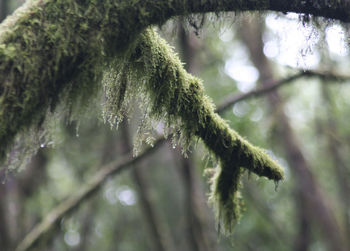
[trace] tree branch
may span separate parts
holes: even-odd
[[[16,135],[33,126],[40,127],[49,110],[54,110],[58,103],[66,103],[69,107],[78,103],[81,99],[86,102],[95,91],[106,63],[124,49],[128,47],[130,42],[145,28],[150,25],[162,23],[173,16],[194,13],[217,12],[223,11],[268,10],[287,12],[296,12],[337,19],[345,22],[350,21],[349,4],[345,1],[263,0],[249,0],[245,1],[237,0],[161,0],[155,1],[151,0],[135,1],[126,0],[86,1],[81,2],[70,0],[57,1],[45,0],[41,1],[28,1],[11,17],[6,19],[0,28],[0,160],[3,160]]]
[[[165,142],[164,137],[155,142],[153,147],[149,148],[137,157],[134,158],[130,155],[126,156],[120,160],[114,161],[102,167],[98,173],[91,178],[81,189],[77,191],[66,200],[61,203],[48,214],[43,221],[42,221],[31,230],[19,244],[15,251],[23,251],[31,249],[39,240],[42,236],[50,230],[52,226],[59,222],[63,217],[71,212],[76,209],[81,205],[81,203],[96,193],[107,180],[107,178],[111,177],[118,174],[123,171],[127,168],[139,162],[154,152]]]
[[[133,87],[132,83],[143,82],[142,91],[148,93],[148,99],[143,101],[143,105],[148,107],[150,117],[165,120],[166,124],[176,128],[180,133],[180,138],[184,139],[185,145],[195,137],[201,138],[207,148],[219,161],[220,167],[216,169],[216,173],[213,179],[213,187],[211,199],[216,208],[224,227],[223,229],[230,231],[234,222],[239,218],[239,199],[238,195],[239,179],[243,170],[248,170],[260,176],[266,177],[277,182],[283,178],[283,170],[261,149],[253,146],[234,131],[228,125],[219,115],[214,112],[214,108],[208,97],[204,95],[203,85],[200,80],[194,77],[185,71],[182,64],[173,52],[170,46],[151,29],[147,29],[139,38],[127,54],[130,59],[125,59],[114,67],[126,69],[131,79],[127,92],[138,96],[140,90],[139,85]],[[108,101],[113,104],[118,103],[118,99]]]
[[[113,176],[118,174],[125,169],[131,167],[142,159],[151,154],[152,149],[148,149],[143,153],[139,155],[136,159],[131,159],[131,157],[125,157],[122,161],[118,160],[104,166],[85,186],[70,197],[65,201],[61,203],[47,215],[45,219],[30,232],[19,245],[16,250],[19,251],[29,250],[44,234],[48,232],[50,228],[67,214],[77,209],[82,202],[89,198],[99,190],[105,182],[107,177]],[[333,81],[345,81],[350,79],[350,77],[329,72],[304,71],[269,85],[269,87],[261,88],[242,95],[229,96],[222,104],[218,106],[217,112],[221,113],[228,107],[243,100],[263,95],[297,79],[303,77],[318,77],[322,79],[327,79]],[[164,142],[164,138],[155,142],[155,148],[157,148]]]
[[[0,160],[4,158],[8,149],[13,143],[16,135],[32,126],[40,127],[49,110],[55,110],[58,103],[68,103],[70,108],[81,100],[87,102],[97,87],[106,65],[114,58],[119,56],[139,34],[143,29],[152,24],[162,23],[173,16],[214,11],[257,10],[295,11],[338,19],[344,21],[349,21],[349,6],[336,0],[330,8],[327,1],[301,1],[273,0],[269,1],[197,0],[158,0],[129,1],[131,0],[79,1],[68,0],[58,1],[45,0],[41,1],[29,1],[10,18],[6,19],[0,29]],[[230,194],[238,189],[238,178],[242,166],[258,174],[277,180],[282,179],[282,172],[274,162],[261,150],[252,146],[229,128],[225,122],[215,114],[207,99],[203,95],[199,81],[182,70],[177,61],[175,73],[180,74],[185,82],[180,83],[185,90],[181,105],[177,108],[185,121],[195,120],[185,125],[192,130],[196,129],[195,134],[203,140],[209,149],[221,159],[222,167],[216,178],[219,181],[215,184],[220,191],[220,200],[232,203],[238,203]],[[154,60],[154,55],[171,64],[176,60],[172,54],[166,55],[161,41],[154,38],[153,34],[143,34],[142,51],[135,51]],[[57,210],[58,214],[71,210],[77,201],[81,200],[94,191],[105,177],[114,173],[112,169],[106,173],[100,173],[92,184]],[[34,237],[46,228],[47,224],[58,219],[54,213],[33,233]],[[170,72],[163,68],[152,72],[161,75],[151,76],[157,80]],[[231,206],[226,204],[223,208],[227,217],[232,217]],[[128,162],[124,162],[118,170],[123,168]],[[152,51],[151,55],[144,52],[148,49]],[[140,157],[129,162],[132,163],[140,159]],[[175,112],[169,109],[169,113]]]
[[[276,82],[272,81],[264,83],[262,87],[256,89],[249,92],[237,95],[238,94],[231,94],[225,97],[223,102],[217,107],[216,112],[221,113],[233,105],[241,101],[249,99],[254,97],[258,97],[264,95],[281,87],[303,77],[312,78],[312,77],[316,78],[320,78],[320,80],[327,81],[342,82],[350,80],[350,76],[342,75],[336,73],[324,71],[325,72],[319,71],[313,71],[307,70],[309,71],[302,71],[286,78],[280,80]]]

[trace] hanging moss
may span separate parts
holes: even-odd
[[[84,107],[90,96],[95,94],[100,79],[107,62],[126,49],[139,32],[149,25],[162,23],[174,15],[185,15],[192,12],[196,13],[217,10],[232,10],[246,7],[244,2],[233,3],[226,0],[214,2],[196,1],[186,3],[182,0],[169,1],[165,0],[158,1],[148,0],[107,0],[103,1],[93,0],[28,0],[14,15],[4,21],[0,27],[0,161],[4,160],[5,156],[14,145],[15,139],[19,134],[26,135],[31,127],[40,128],[43,121],[58,104],[64,104],[69,114],[76,107]]]
[[[168,1],[122,1],[108,0],[104,1],[90,0],[59,0],[55,1],[47,0],[28,0],[24,5],[2,23],[0,27],[0,162],[13,159],[11,149],[39,148],[40,142],[33,146],[30,139],[39,137],[30,134],[37,131],[43,131],[42,124],[45,119],[50,120],[51,114],[60,105],[64,106],[63,110],[70,116],[77,113],[89,103],[91,97],[96,95],[103,72],[108,62],[118,54],[128,47],[130,42],[143,28],[152,23],[165,21],[174,14],[174,9]]]
[[[10,146],[25,153],[28,148],[36,149],[47,140],[36,132],[45,135],[44,121],[50,119],[58,104],[64,104],[68,113],[72,113],[73,107],[85,107],[90,97],[96,94],[98,85],[96,85],[100,78],[104,64],[102,58],[103,41],[101,34],[97,34],[93,31],[87,32],[86,26],[94,18],[84,18],[84,9],[73,1],[42,1],[42,5],[33,5],[39,1],[27,1],[26,5],[19,10],[2,24],[0,40],[0,160],[3,160]],[[16,152],[12,150],[7,155],[8,164],[12,164],[12,155]],[[41,139],[34,145],[33,138]],[[91,13],[95,18],[98,13]]]
[[[69,116],[86,107],[98,90],[103,75],[107,101],[105,105],[104,117],[113,124],[117,124],[129,109],[128,103],[134,96],[142,101],[145,113],[139,130],[142,135],[146,134],[144,128],[151,128],[151,118],[157,120],[165,120],[167,127],[172,129],[186,150],[193,138],[200,138],[220,163],[213,178],[212,201],[217,208],[218,216],[226,229],[230,230],[235,220],[239,219],[239,178],[244,169],[276,181],[283,179],[283,171],[261,150],[251,145],[228,127],[227,123],[217,115],[211,102],[204,94],[201,81],[186,72],[178,58],[167,44],[151,28],[139,34],[148,25],[162,22],[174,15],[195,12],[200,8],[205,12],[215,8],[231,10],[242,7],[244,10],[244,2],[221,1],[217,3],[197,1],[194,5],[184,5],[182,0],[173,1],[133,0],[123,1],[107,0],[103,1],[93,0],[31,0],[1,25],[0,30],[0,160],[18,158],[12,154],[21,151],[21,145],[24,141],[24,149],[37,149],[46,139],[46,129],[51,117],[59,111]],[[107,74],[103,72],[111,67]]]
[[[158,120],[165,120],[167,125],[175,127],[175,131],[179,132],[182,145],[186,150],[192,139],[197,137],[201,139],[213,155],[218,159],[220,164],[217,168],[212,181],[212,193],[210,197],[212,202],[217,209],[218,217],[225,230],[230,232],[235,222],[239,219],[240,211],[240,198],[239,193],[240,177],[245,169],[258,175],[277,181],[283,179],[283,170],[264,151],[250,144],[229,127],[225,121],[214,112],[214,107],[208,97],[204,95],[203,87],[201,81],[186,72],[177,56],[172,50],[170,46],[151,29],[146,29],[126,54],[123,62],[116,62],[116,67],[124,69],[120,75],[121,80],[124,74],[129,75],[129,84],[125,85],[123,81],[113,83],[120,88],[127,88],[123,93],[128,93],[134,96],[142,94],[146,95],[141,105],[149,108],[145,111],[148,117]],[[122,97],[118,94],[116,98],[108,101],[114,108],[118,109],[120,103],[133,97]]]

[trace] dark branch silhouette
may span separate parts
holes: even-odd
[[[241,94],[231,94],[223,98],[224,101],[217,107],[216,112],[221,113],[233,105],[241,101],[262,96],[281,87],[291,83],[301,78],[318,78],[325,82],[329,81],[330,82],[344,82],[350,80],[350,76],[341,75],[336,73],[331,72],[311,71],[302,71],[296,74],[280,80],[276,82],[274,81],[264,82],[263,87],[258,88],[249,92]]]

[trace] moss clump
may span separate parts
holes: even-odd
[[[214,107],[208,97],[204,95],[203,87],[201,81],[186,72],[182,64],[170,46],[151,29],[147,29],[139,37],[126,53],[122,61],[118,61],[115,66],[119,69],[123,69],[119,78],[124,79],[124,75],[128,76],[129,81],[128,85],[122,81],[114,83],[119,91],[116,98],[108,101],[118,114],[119,107],[124,107],[119,103],[130,99],[130,97],[121,97],[120,88],[125,89],[121,94],[145,95],[142,105],[147,107],[148,117],[158,120],[165,120],[167,125],[174,128],[179,134],[182,143],[186,150],[193,138],[200,138],[214,156],[218,159],[220,164],[213,178],[211,200],[217,209],[218,216],[225,230],[231,231],[233,224],[239,217],[240,213],[239,206],[240,202],[239,189],[240,177],[244,170],[248,170],[260,176],[264,176],[275,181],[283,180],[283,170],[264,151],[250,144],[229,127],[225,121],[214,112]]]
[[[104,65],[103,55],[104,41],[103,37],[92,30],[87,31],[86,26],[96,22],[97,10],[88,18],[84,17],[85,11],[82,6],[72,1],[39,1],[29,1],[24,6],[2,24],[0,42],[0,160],[4,160],[7,155],[7,165],[16,169],[20,166],[14,163],[12,155],[19,149],[23,152],[30,148],[34,149],[33,154],[47,139],[46,135],[45,120],[51,120],[58,104],[63,105],[60,109],[71,115],[75,108],[82,109],[86,106],[88,100],[97,93],[98,85]],[[36,137],[39,141],[34,143]]]
[[[93,0],[80,1],[68,0],[48,0],[36,1],[28,1],[26,5],[11,18],[6,20],[0,28],[0,162],[7,156],[10,161],[13,154],[8,150],[16,146],[15,139],[22,141],[22,136],[40,141],[45,132],[46,122],[59,109],[69,115],[86,106],[88,102],[98,91],[100,81],[107,66],[111,67],[110,76],[105,77],[116,81],[104,81],[107,99],[105,113],[105,118],[113,124],[119,122],[128,110],[128,101],[130,97],[137,96],[143,101],[145,112],[141,129],[151,123],[148,117],[158,120],[165,120],[167,128],[174,128],[185,148],[189,145],[193,138],[200,138],[220,163],[213,183],[212,200],[217,207],[219,216],[228,229],[238,217],[238,200],[239,177],[244,169],[277,181],[283,178],[282,170],[261,150],[252,146],[231,129],[214,111],[212,103],[204,94],[201,81],[189,74],[183,69],[182,64],[172,50],[153,30],[149,29],[138,35],[148,25],[162,22],[174,15],[194,12],[209,11],[214,7],[220,10],[226,6],[226,10],[240,8],[241,2],[234,4],[229,1],[210,2],[184,5],[182,1],[125,0],[120,1],[110,0],[101,1]],[[29,140],[26,144],[30,148],[38,148],[42,142],[33,143]]]
[[[63,110],[70,116],[85,107],[92,96],[96,95],[102,75],[108,62],[127,47],[129,43],[143,28],[152,23],[164,21],[175,13],[167,1],[120,1],[110,0],[102,1],[90,0],[84,1],[64,0],[54,1],[44,0],[40,1],[28,0],[24,5],[2,23],[0,27],[0,162],[12,159],[10,150],[29,147],[34,148],[41,144],[32,145],[31,139],[39,137],[31,133],[45,130],[42,126],[45,119],[50,119],[52,113],[59,104],[64,106]],[[20,148],[16,142],[22,141]],[[158,9],[165,9],[164,13]]]

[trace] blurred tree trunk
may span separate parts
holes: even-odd
[[[19,199],[17,207],[19,211],[18,216],[19,214],[18,224],[15,226],[18,230],[18,235],[16,239],[16,245],[36,223],[40,216],[40,213],[34,214],[28,214],[25,210],[24,206],[27,201],[32,199],[36,195],[39,190],[47,181],[47,167],[48,159],[46,154],[48,149],[41,149],[37,153],[31,160],[26,169],[21,172],[18,176],[14,177],[18,184]]]
[[[325,134],[327,137],[328,145],[328,149],[331,154],[331,156],[336,175],[339,194],[339,201],[341,201],[342,212],[345,235],[349,237],[350,235],[350,212],[349,214],[350,206],[350,186],[349,179],[350,175],[349,170],[349,166],[347,165],[342,152],[341,151],[343,148],[340,135],[338,133],[338,128],[337,121],[334,115],[335,113],[334,106],[331,95],[329,87],[325,85],[321,85],[322,91],[325,107],[327,114],[327,128],[325,128]]]
[[[138,193],[142,209],[142,212],[144,215],[149,227],[151,237],[156,251],[175,251],[175,245],[167,228],[163,224],[163,223],[159,218],[156,209],[152,203],[149,192],[149,186],[142,169],[142,166],[136,165],[131,169],[132,178],[137,188]],[[124,153],[128,153],[132,152],[132,148],[131,143],[130,136],[127,123],[124,121],[121,126],[121,132],[123,140],[124,149]]]
[[[81,228],[80,233],[81,239],[78,246],[71,249],[74,251],[83,251],[88,250],[89,246],[91,243],[91,239],[94,233],[95,219],[96,218],[92,216],[98,211],[98,205],[96,198],[92,198],[84,203],[88,204],[80,214],[82,215],[81,220]],[[115,159],[115,155],[116,149],[119,145],[117,139],[113,134],[112,136],[108,130],[104,135],[104,140],[103,149],[101,153],[100,165],[98,166],[103,166],[107,164],[114,159]],[[76,135],[76,125],[70,127],[72,135]],[[113,251],[117,251],[117,246],[113,246]],[[82,172],[79,176],[83,176]]]
[[[310,243],[310,219],[313,217],[314,222],[318,224],[324,236],[324,240],[329,247],[329,250],[347,250],[343,237],[335,218],[325,199],[322,194],[308,162],[307,162],[297,141],[292,128],[287,117],[283,111],[283,101],[277,90],[268,94],[268,100],[275,115],[278,122],[278,127],[276,133],[277,138],[279,138],[285,151],[288,163],[296,179],[296,190],[298,209],[298,216],[300,223],[299,235],[295,243],[296,243],[294,250],[308,250]],[[241,26],[240,33],[242,39],[246,45],[249,51],[251,60],[260,73],[260,81],[268,86],[268,81],[274,81],[274,75],[269,62],[263,52],[262,29],[262,20],[253,20],[251,22],[244,20]]]
[[[9,228],[8,215],[7,217],[8,211],[7,203],[8,189],[7,190],[8,185],[7,184],[3,184],[1,183],[0,185],[0,247],[6,251],[6,250],[10,250],[11,242],[11,240],[9,234]],[[3,175],[0,175],[2,183],[3,178],[4,179]],[[4,169],[3,172],[1,173],[4,173]]]
[[[255,187],[255,185],[245,179],[244,182],[244,189],[245,195],[251,202],[254,206],[254,209],[256,209],[266,222],[267,227],[270,228],[273,236],[268,237],[271,239],[274,238],[273,241],[283,247],[287,246],[291,246],[291,242],[288,237],[288,235],[283,227],[279,223],[270,205],[266,201],[263,197],[262,193]],[[265,232],[265,228],[261,231]]]
[[[209,251],[217,249],[215,241],[215,232],[212,230],[215,223],[207,203],[207,199],[204,192],[204,189],[201,184],[196,168],[190,155],[186,159],[182,154],[180,150],[176,151],[174,151],[173,155],[179,167],[180,174],[184,185],[184,192],[185,194],[184,203],[186,215],[186,234],[192,251]]]
[[[0,245],[4,250],[8,250],[10,243],[10,238],[9,240],[7,225],[8,227],[7,216],[6,217],[7,212],[6,205],[7,187],[5,184],[1,184],[3,183],[3,178],[4,180],[6,175],[4,169],[0,171],[0,183],[1,181],[0,188]],[[7,14],[7,0],[0,0],[0,22],[1,22],[6,18]]]
[[[83,213],[82,219],[81,221],[82,223],[80,235],[81,237],[80,241],[77,247],[76,248],[72,248],[73,251],[83,251],[88,250],[88,248],[90,244],[90,239],[92,232],[93,234],[94,218],[92,216],[97,209],[96,203],[92,203],[95,201],[91,200],[86,203],[90,204],[87,208]]]
[[[0,22],[1,22],[5,19],[8,14],[8,0],[0,0]]]
[[[173,151],[174,156],[178,161],[180,165],[180,170],[184,184],[185,192],[185,206],[188,237],[192,251],[209,251],[216,250],[214,237],[210,230],[210,226],[214,225],[214,220],[211,215],[210,210],[207,204],[207,199],[205,195],[204,189],[200,184],[194,163],[191,154],[186,159],[179,149],[178,151]],[[179,48],[181,52],[182,60],[185,64],[185,69],[190,73],[196,73],[198,70],[198,65],[195,60],[195,54],[200,50],[198,41],[196,41],[193,34],[188,34],[184,28],[183,22],[179,22],[178,25]]]
[[[13,250],[15,245],[21,240],[25,234],[36,222],[36,215],[27,215],[24,209],[25,202],[31,199],[38,189],[46,181],[46,167],[47,159],[43,151],[39,151],[32,159],[27,168],[14,178],[12,174],[5,175],[4,173],[0,175],[1,182],[0,187],[0,250],[9,251]]]
[[[25,233],[26,230],[31,227],[31,223],[34,221],[33,217],[28,217],[22,209],[26,199],[29,199],[36,189],[41,183],[45,175],[45,169],[46,159],[40,150],[37,155],[33,157],[31,162],[25,173],[23,171],[20,176],[13,179],[12,174],[6,175],[4,168],[0,173],[0,250],[8,251],[13,249],[16,244]],[[0,0],[0,23],[6,18],[9,13],[9,0]]]
[[[326,119],[325,123],[321,123],[321,133],[326,136],[328,152],[330,153],[330,157],[333,163],[334,170],[337,181],[336,184],[337,185],[341,210],[342,218],[341,222],[345,232],[345,236],[350,237],[350,180],[349,182],[350,173],[349,164],[347,164],[346,155],[349,149],[346,142],[339,133],[339,129],[337,117],[337,110],[334,98],[332,95],[332,89],[327,85],[323,84],[320,86],[322,95],[324,108],[326,112]],[[324,50],[321,55],[321,59],[322,65],[330,69],[334,69],[337,67],[337,63],[331,59],[330,51]],[[342,24],[345,30],[345,36],[349,38],[350,32],[350,24]],[[322,40],[326,41],[326,35],[325,32],[322,36]],[[350,241],[347,237],[346,239],[349,249],[350,247]]]

